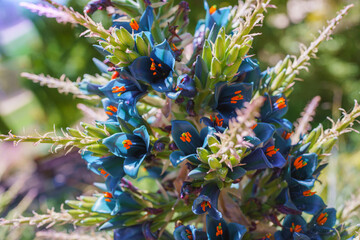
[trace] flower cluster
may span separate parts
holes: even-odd
[[[271,5],[260,0],[233,7],[217,8],[204,1],[206,18],[198,22],[193,39],[187,31],[189,5],[184,1],[175,6],[166,1],[96,1],[89,2],[85,10],[85,16],[50,1],[54,8],[62,10],[76,22],[88,28],[88,36],[99,37],[96,49],[105,56],[105,61],[94,59],[103,76],[83,79],[77,86],[84,95],[96,96],[97,106],[102,104],[107,120],[97,120],[95,125],[83,124],[84,132],[68,128],[71,139],[61,139],[52,143],[78,146],[89,169],[105,179],[105,183],[96,185],[104,192],[96,195],[88,210],[105,217],[93,220],[103,230],[115,229],[113,239],[233,239],[333,239],[338,234],[335,209],[327,207],[322,198],[312,190],[325,164],[320,164],[325,152],[329,152],[334,144],[324,137],[314,150],[314,145],[322,135],[314,132],[302,134],[296,139],[292,139],[293,124],[285,118],[295,72],[289,72],[290,58],[285,59],[275,67],[262,71],[256,59],[249,54],[254,36],[250,31],[262,21],[264,11]],[[108,10],[112,15],[112,25],[108,32],[99,24],[94,24],[88,15],[98,10]],[[135,184],[145,178],[152,179],[154,184],[151,189],[143,189]],[[345,129],[357,118],[355,113],[349,121],[340,121],[338,127]],[[350,236],[342,226],[340,236]],[[2,139],[15,141],[13,136]],[[346,15],[347,7],[339,16]],[[134,9],[142,9],[141,15]],[[87,143],[80,140],[87,137]],[[307,218],[303,213],[313,215]]]

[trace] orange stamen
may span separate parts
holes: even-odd
[[[312,196],[317,192],[312,192],[311,190],[307,190],[303,192],[303,196]]]
[[[237,95],[231,98],[231,103],[234,104],[235,104],[239,101],[244,99],[243,95],[239,94],[243,91],[239,90],[240,91],[236,91],[233,93]]]
[[[294,166],[296,169],[297,170],[307,165],[307,162],[302,160],[302,156],[301,156],[297,158],[296,158],[294,162]]]
[[[119,72],[117,71],[115,71],[112,75],[111,79],[113,79],[111,80],[115,79],[119,77]]]
[[[206,201],[203,201],[201,204],[202,209],[205,213],[206,209],[206,207],[212,208],[211,207],[211,206],[210,202]]]
[[[259,124],[256,124],[252,126],[251,129],[254,130],[257,126]]]
[[[174,43],[173,45],[172,43],[172,47],[171,47],[173,51],[178,51],[179,50]]]
[[[286,107],[285,99],[282,97],[278,99],[275,103],[275,108],[280,109],[282,109]]]
[[[279,149],[275,149],[275,146],[271,146],[267,148],[266,151],[266,155],[270,157],[271,157],[275,154],[276,154]]]
[[[98,170],[100,171],[100,175],[101,174],[106,178],[110,175],[104,170],[100,168]]]
[[[186,231],[187,238],[190,240],[194,239],[193,238],[192,233],[189,229],[184,230]]]
[[[223,231],[221,225],[221,224],[220,222],[216,229],[216,231],[217,229],[216,236],[223,235]]]
[[[292,223],[292,227],[290,228],[290,232],[301,232],[302,230],[302,229],[301,225],[296,225],[296,227],[294,223]]]
[[[154,77],[157,73],[155,72],[153,72]]]
[[[112,93],[119,93],[120,96],[121,94],[122,93],[126,91],[126,87],[125,86],[121,86],[121,87],[116,86],[112,88]]]
[[[321,213],[317,219],[316,222],[317,220],[318,225],[319,225],[323,226],[326,222],[328,218],[328,214],[326,213]]]
[[[191,142],[191,139],[192,135],[188,132],[184,133],[183,133],[180,138],[183,142]]]
[[[122,143],[123,145],[127,150],[130,149],[131,145],[133,145],[133,143],[129,140],[124,140]]]
[[[130,26],[132,29],[137,31],[138,29],[139,31],[139,26],[136,20],[135,19],[131,19]]]
[[[287,140],[291,137],[292,133],[287,133],[285,130],[282,134],[282,137],[286,140]]]
[[[216,12],[217,8],[216,4],[215,6],[214,4],[209,10],[210,15],[211,15]]]
[[[118,109],[115,107],[111,105],[109,106],[105,109],[112,111],[113,112],[117,112]]]

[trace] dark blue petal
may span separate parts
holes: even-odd
[[[151,54],[152,57],[156,57],[168,66],[173,70],[173,69],[175,65],[175,56],[167,40],[164,40],[162,43],[155,46]]]
[[[246,170],[253,170],[269,168],[273,168],[273,166],[269,161],[264,153],[262,149],[256,149],[243,159],[242,159],[241,163],[247,165],[241,166]]]
[[[196,153],[197,148],[202,146],[203,145],[203,141],[195,127],[189,122],[187,121],[176,120],[172,121],[172,127],[171,131],[173,139],[178,148],[186,155],[188,155]],[[184,136],[187,135],[188,137]]]
[[[192,210],[195,214],[202,214],[206,212],[213,218],[219,220],[222,216],[221,212],[217,210],[218,200],[218,196],[219,198],[220,191],[216,183],[207,183],[203,188],[199,196],[195,199],[193,203]]]
[[[126,158],[127,157],[137,157],[141,158],[143,155],[147,153],[147,149],[146,144],[143,139],[135,135],[130,134],[118,133],[114,134],[107,138],[103,139],[103,144],[108,147],[111,152],[115,155],[117,156]],[[129,147],[128,148],[126,144],[128,142]]]
[[[129,239],[134,240],[144,240],[145,238],[145,237],[142,231],[142,225],[134,225],[136,226],[125,227],[118,229],[117,228],[114,232],[114,240],[125,240]]]
[[[292,239],[293,233],[295,232],[296,226],[299,226],[297,230],[299,230],[301,229],[300,233],[303,233],[307,231],[306,224],[307,226],[307,224],[304,218],[303,218],[299,215],[287,215],[284,220],[283,224],[283,228],[281,232],[282,237],[285,239]]]
[[[206,225],[207,235],[209,240],[226,240],[224,239],[232,240],[236,240],[234,239],[230,239],[228,225],[224,219],[223,218],[219,219],[215,219],[207,215],[206,218]],[[222,235],[217,234],[218,230],[217,232],[218,227],[221,227],[222,233]]]
[[[149,6],[148,6],[145,11],[141,17],[139,24],[139,29],[140,27],[141,31],[151,31],[152,26],[154,19],[153,8]]]
[[[109,214],[111,213],[115,206],[115,201],[111,201],[109,202],[105,201],[105,197],[104,196],[100,196],[94,204],[91,210],[95,212]]]
[[[196,164],[201,163],[197,160],[196,153],[188,155],[186,155],[181,151],[175,151],[170,154],[170,160],[173,166],[175,167],[179,165],[182,162],[187,159],[191,161],[191,162],[198,163]]]
[[[126,158],[124,162],[124,170],[126,174],[133,178],[136,178],[140,167],[144,159],[145,159],[146,155],[141,156],[143,157],[131,157],[131,156]]]
[[[232,178],[230,179],[234,180],[238,179],[245,175],[246,171],[245,169],[239,166],[238,167],[234,167],[232,171],[229,171],[228,175],[227,173],[227,177]]]
[[[298,196],[294,198],[292,198],[293,202],[299,210],[300,210],[313,215],[325,208],[326,206],[322,199],[318,195],[315,195],[311,196]]]
[[[240,224],[236,223],[229,223],[228,225],[229,235],[229,239],[232,240],[238,240],[242,239],[244,235],[247,231],[246,227]]]

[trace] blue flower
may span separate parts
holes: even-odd
[[[103,144],[108,147],[111,152],[116,156],[124,158],[124,172],[132,178],[136,178],[141,164],[149,153],[151,149],[150,144],[150,138],[145,126],[141,126],[133,131],[133,134],[117,133],[107,138],[103,139]]]
[[[225,123],[223,118],[219,115],[215,115],[217,116],[210,116],[210,118],[204,117],[200,119],[200,123],[204,123],[207,126],[213,128],[218,132],[219,132],[223,133],[227,127],[227,123]]]
[[[207,28],[211,30],[213,27],[217,29],[217,33],[221,27],[225,27],[227,25],[231,7],[226,7],[218,9],[216,5],[214,5],[210,7],[209,6],[206,0],[204,2],[204,7],[206,11],[205,25],[206,27]],[[216,24],[215,26],[213,25]]]
[[[205,232],[196,229],[195,226],[191,225],[183,226],[185,225],[181,225],[177,227],[176,228],[173,234],[175,240],[190,240],[188,239],[195,240],[202,240],[207,239],[206,236],[207,236]]]
[[[104,86],[98,89],[103,93],[103,94],[113,102],[119,102],[120,100],[127,101],[135,101],[135,102],[146,93],[146,86],[142,84],[139,84],[136,79],[131,76],[131,75],[124,71],[120,71],[122,72],[119,72],[119,77],[115,79],[110,81]]]
[[[260,123],[256,123],[252,128],[255,135],[256,136],[248,136],[244,138],[251,143],[255,147],[267,142],[273,137],[275,130],[275,128],[270,124],[264,123],[258,122]]]
[[[185,97],[193,98],[196,94],[196,91],[195,84],[194,80],[190,78],[187,74],[182,74],[184,75],[179,76],[177,80],[177,84],[175,88],[172,92],[167,93],[167,96],[172,99],[176,99],[179,95],[181,95]]]
[[[277,128],[274,135],[275,145],[278,149],[279,147],[279,151],[283,156],[287,156],[289,153],[291,145],[291,140],[290,138],[292,133],[282,128]]]
[[[135,19],[131,19],[131,22],[118,22],[115,20],[121,16],[117,15],[113,16],[114,21],[113,22],[113,27],[119,28],[121,27],[125,28],[130,34],[133,30],[135,32],[133,33],[138,33],[146,31],[150,33],[154,19],[153,7],[148,6],[143,14],[140,19],[139,24]]]
[[[327,208],[318,212],[312,219],[309,224],[310,231],[313,233],[317,233],[321,235],[327,233],[332,230],[336,222],[336,210],[333,208]]]
[[[103,96],[103,93],[98,89],[102,87],[102,85],[95,84],[90,82],[88,79],[83,79],[79,84],[79,89],[82,93],[87,95],[91,95],[95,94],[96,95]]]
[[[287,215],[284,220],[282,226],[283,226],[282,230],[275,233],[275,239],[278,240],[284,240],[299,239],[298,236],[306,236],[303,238],[299,238],[301,239],[308,240],[306,239],[311,240],[303,233],[306,233],[307,229],[307,224],[304,218],[299,215]]]
[[[252,84],[246,83],[234,83],[236,84],[218,83],[215,88],[215,104],[214,109],[219,112],[220,115],[224,118],[226,122],[231,118],[236,117],[235,109],[241,109],[244,103],[250,101],[252,96]]]
[[[114,102],[107,98],[103,98],[102,101],[103,107],[105,111],[105,112],[109,118],[107,121],[108,122],[116,123],[117,121],[118,103],[116,102]]]
[[[199,196],[195,199],[193,203],[192,210],[194,213],[198,215],[203,214],[207,212],[211,217],[217,220],[220,220],[222,216],[221,212],[217,210],[218,202],[218,198],[220,193],[220,189],[218,187],[216,183],[212,182],[207,184],[203,187],[203,188]]]
[[[277,148],[276,149],[271,140],[263,147],[254,150],[248,155],[242,159],[241,164],[247,164],[243,166],[244,169],[249,170],[261,169],[270,168],[282,168],[286,163],[286,161]]]
[[[199,147],[206,147],[207,143],[207,136],[213,133],[213,129],[207,127],[203,128],[199,134],[195,127],[188,121],[174,120],[172,123],[172,127],[171,131],[173,140],[180,151],[175,151],[171,153],[170,158],[171,163],[176,166],[182,162],[186,159],[190,160],[192,162],[197,163],[201,163],[197,158],[196,149]]]
[[[150,84],[155,91],[162,92],[171,92],[173,87],[173,79],[172,74],[175,63],[175,58],[174,54],[169,45],[166,39],[164,42],[154,47],[153,51],[150,53],[150,57],[144,56],[137,58],[129,67],[132,74],[137,80],[143,81]]]
[[[298,185],[306,187],[310,189],[314,186],[315,180],[313,176],[314,173],[316,169],[318,163],[317,158],[317,154],[313,153],[307,153],[299,155],[293,156],[289,158],[289,165],[288,170],[285,176],[285,178],[287,181],[289,186],[298,186]]]
[[[288,109],[287,99],[283,95],[269,96],[266,92],[265,95],[265,101],[260,111],[261,116],[260,118],[262,122],[275,123],[279,124],[280,126],[286,130],[286,131],[291,132],[292,126],[291,122],[286,119],[282,119],[282,118],[286,113]]]
[[[235,82],[252,83],[253,85],[254,90],[256,90],[259,88],[260,80],[262,79],[263,75],[258,64],[257,60],[246,57],[242,62],[235,77]]]
[[[228,223],[223,219],[222,218],[217,220],[207,215],[206,218],[206,223],[207,235],[209,240],[241,240],[245,234],[247,230],[243,225],[236,223]]]

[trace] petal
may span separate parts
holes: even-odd
[[[167,40],[164,40],[162,43],[155,46],[153,51],[152,52],[153,55],[151,56],[154,56],[160,60],[172,69],[174,69],[175,61],[175,57],[173,52]]]
[[[145,9],[145,11],[141,17],[139,22],[139,26],[142,31],[151,31],[152,26],[154,19],[154,17],[153,8],[149,6]]]
[[[210,240],[218,240],[219,238],[220,237],[220,239],[228,239],[230,240],[229,235],[229,231],[228,226],[226,222],[223,218],[219,219],[214,219],[208,215],[206,217],[206,226],[208,238]],[[223,231],[221,236],[219,236],[216,235],[217,231],[217,226],[218,228],[219,224],[221,224],[222,231]]]
[[[105,197],[104,196],[100,196],[97,200],[92,207],[92,211],[100,213],[110,214],[115,206],[115,201],[111,201],[109,202],[105,201]]]
[[[147,149],[149,149],[150,143],[150,137],[148,132],[145,126],[144,125],[134,130],[133,134],[142,138],[146,145]]]
[[[185,154],[183,155],[188,155],[196,153],[196,151],[197,147],[201,147],[203,144],[203,142],[198,132],[194,126],[189,122],[187,121],[175,120],[170,123],[172,123],[172,127],[171,132],[173,139],[178,148]],[[183,134],[187,134],[185,135],[189,137],[184,137]]]
[[[124,164],[124,172],[128,175],[133,178],[136,178],[140,167],[142,163],[146,156],[147,155],[143,155],[141,158],[135,157],[130,156],[125,159]]]
[[[247,165],[242,166],[245,170],[249,171],[250,170],[255,170],[259,169],[272,168],[274,167],[269,161],[264,153],[262,149],[257,149],[255,150],[243,159],[242,159],[241,163]]]
[[[297,197],[292,199],[293,202],[299,210],[300,210],[313,215],[325,208],[326,206],[322,199],[318,195],[315,195],[311,196],[303,196]]]
[[[126,158],[127,157],[139,157],[141,158],[146,152],[147,154],[147,150],[144,140],[139,137],[131,134],[117,133],[103,139],[103,144],[108,147],[111,152],[115,155],[117,156]],[[124,145],[124,141],[125,141],[128,140],[132,143],[131,144],[127,149]]]
[[[133,240],[144,240],[145,238],[142,229],[142,225],[134,225],[136,226],[125,227],[118,229],[117,228],[114,232],[114,240],[130,239]]]
[[[253,129],[254,133],[259,140],[263,143],[267,142],[273,135],[275,131],[275,128],[270,124],[264,123],[258,122],[260,123],[257,123],[255,128]]]
[[[229,235],[229,239],[232,240],[238,240],[242,239],[244,235],[247,231],[246,227],[240,224],[236,223],[229,223],[228,225]]]
[[[143,56],[136,58],[134,61],[129,67],[130,70],[135,79],[149,83],[153,82],[153,73],[150,69],[152,62],[150,59],[151,58],[146,56]]]
[[[238,179],[245,175],[246,171],[245,169],[239,166],[238,167],[234,167],[233,170],[234,171],[229,171],[229,174],[228,172],[227,177],[232,178],[230,179],[234,180]]]

